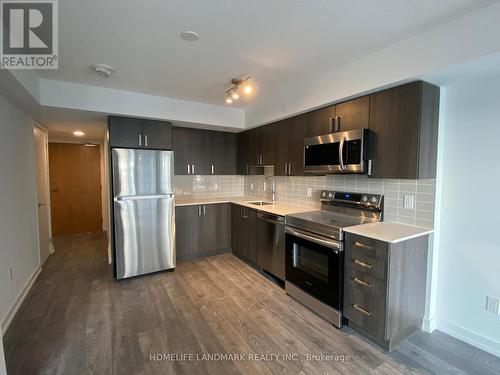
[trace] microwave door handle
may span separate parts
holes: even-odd
[[[343,171],[345,170],[345,166],[343,157],[344,149],[344,144],[346,140],[345,136],[341,141],[339,150],[339,154],[340,166]]]

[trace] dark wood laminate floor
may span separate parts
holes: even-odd
[[[439,332],[417,335],[389,355],[348,328],[338,330],[286,295],[284,291],[238,259],[229,254],[179,264],[175,272],[167,272],[115,283],[107,263],[106,242],[102,233],[61,237],[56,240],[56,253],[49,257],[40,276],[23,304],[4,338],[8,374],[252,374],[430,374],[500,374],[500,359]],[[150,360],[154,353],[172,353],[198,356],[227,353],[246,355],[245,360],[199,361],[191,360]],[[342,362],[303,358],[306,354],[319,355],[323,354],[350,355],[350,360]],[[270,357],[250,358],[251,353],[272,355],[287,354],[293,357],[274,360]]]

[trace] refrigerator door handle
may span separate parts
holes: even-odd
[[[166,198],[170,198],[174,196],[173,194],[161,194],[159,195],[153,195],[133,196],[122,196],[116,197],[115,196],[114,201],[120,202],[118,201],[135,200],[145,200]]]

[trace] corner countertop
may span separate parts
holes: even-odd
[[[175,206],[183,206],[198,205],[224,203],[232,203],[247,207],[255,210],[283,216],[296,213],[310,211],[316,211],[317,208],[304,207],[282,203],[277,203],[269,205],[258,206],[248,203],[251,202],[261,200],[261,198],[244,196],[240,196],[238,197],[222,197],[206,198],[180,197],[175,199]]]
[[[418,226],[387,222],[379,222],[375,223],[371,223],[358,225],[344,228],[344,231],[350,233],[367,237],[390,243],[396,243],[405,241],[411,239],[430,234],[434,231],[434,229]]]

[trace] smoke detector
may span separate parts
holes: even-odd
[[[114,70],[111,66],[103,64],[97,64],[93,66],[95,70],[101,77],[108,78],[111,76],[114,71]]]

